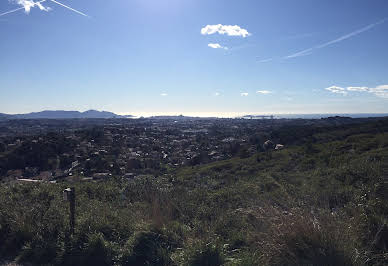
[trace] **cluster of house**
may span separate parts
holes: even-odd
[[[37,165],[29,165],[22,169],[11,169],[7,171],[6,176],[11,179],[24,179],[50,181],[79,178],[86,180],[95,180],[106,179],[112,176],[121,176],[132,178],[144,174],[151,174],[158,175],[170,169],[185,166],[191,166],[230,158],[237,155],[242,149],[247,156],[254,154],[262,144],[250,141],[250,137],[259,130],[264,130],[267,124],[263,125],[259,123],[250,123],[246,121],[229,119],[227,120],[207,120],[177,121],[165,120],[141,122],[108,124],[88,129],[66,131],[55,134],[65,135],[65,141],[75,144],[71,151],[54,155],[50,160],[57,161],[51,169],[42,169]],[[25,141],[45,144],[47,135],[43,134],[27,138],[19,138],[13,142],[8,144],[7,153],[18,148]],[[282,145],[278,144],[272,148],[276,149],[283,149]]]

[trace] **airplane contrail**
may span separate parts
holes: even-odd
[[[273,61],[273,58],[266,58],[268,59],[263,59],[257,61],[260,63],[264,63],[268,62]]]
[[[345,35],[341,37],[323,44],[317,46],[318,49],[323,48],[330,45],[347,39],[360,34],[377,26],[383,23],[388,19],[386,18],[384,19],[379,21],[375,23],[369,25],[360,29]]]
[[[296,58],[294,57],[304,56],[312,54],[312,52],[315,48],[314,46],[313,48],[309,48],[304,50],[290,55],[285,57],[285,59]]]
[[[68,6],[54,0],[50,0],[50,1],[55,3],[70,10],[79,14],[86,17],[90,17],[89,16],[83,13]]]
[[[18,8],[10,11],[5,12],[0,14],[0,17],[14,12],[24,9],[24,7],[20,7],[22,8]]]
[[[388,18],[385,18],[375,23],[369,25],[357,30],[333,40],[313,47],[304,50],[284,57],[284,59],[288,59],[298,57],[300,56],[304,56],[312,54],[313,50],[317,49],[321,49],[336,43],[343,41],[352,37],[358,35],[375,27],[386,22]]]

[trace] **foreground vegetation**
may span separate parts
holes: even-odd
[[[279,151],[262,151],[251,157],[239,156],[228,160],[173,170],[158,178],[142,176],[132,180],[115,177],[108,181],[95,183],[89,182],[57,183],[22,184],[9,182],[0,185],[0,257],[7,261],[40,265],[313,265],[384,265],[388,263],[386,218],[388,213],[388,119],[363,124],[314,129],[303,127],[285,127],[268,134],[270,138],[286,145],[286,149]],[[76,231],[70,236],[68,202],[63,200],[62,191],[71,185],[76,188]]]

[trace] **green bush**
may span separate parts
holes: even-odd
[[[97,233],[89,236],[87,244],[83,253],[83,265],[104,266],[113,265],[113,251],[108,242],[106,241],[101,233]]]
[[[190,265],[193,266],[216,266],[223,265],[224,261],[225,261],[223,256],[222,253],[219,248],[210,244],[205,246],[198,250],[196,252],[193,256],[190,261]]]
[[[172,263],[170,256],[170,252],[172,248],[169,242],[167,237],[163,235],[158,232],[141,232],[136,238],[133,244],[132,250],[122,257],[121,262],[122,265],[140,265],[151,265],[160,266],[171,265]]]

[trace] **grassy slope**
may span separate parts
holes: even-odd
[[[327,223],[327,227],[334,226],[326,235],[339,231],[347,239],[334,239],[330,241],[341,244],[340,253],[349,257],[352,262],[363,264],[366,260],[377,261],[381,254],[376,255],[369,248],[378,229],[383,224],[388,213],[387,197],[383,195],[387,188],[388,152],[388,137],[386,122],[323,130],[319,133],[312,136],[314,145],[308,140],[304,144],[291,146],[281,151],[269,153],[261,153],[249,159],[233,159],[192,168],[180,169],[177,174],[179,185],[188,188],[194,196],[185,202],[195,201],[194,220],[203,227],[213,229],[215,233],[223,226],[227,226],[222,236],[227,236],[222,240],[232,245],[237,233],[245,241],[244,245],[252,252],[259,249],[257,235],[266,234],[266,238],[276,238],[268,227],[274,226],[267,223],[267,228],[256,229],[257,223],[269,221],[280,213],[301,212],[299,216],[310,216],[311,221],[322,215],[322,223]],[[299,218],[294,216],[284,221],[284,217],[279,218],[282,223],[297,222]],[[244,217],[256,217],[250,222],[245,222]],[[237,215],[239,216],[238,221],[226,222]],[[356,249],[361,249],[365,253],[355,254]],[[264,212],[272,213],[272,217],[266,217]],[[268,258],[263,260],[267,263],[271,263]],[[270,251],[260,246],[266,253]],[[241,223],[235,227],[233,223]],[[286,230],[294,230],[292,226]],[[329,216],[331,221],[326,221]],[[285,264],[291,264],[291,260]],[[209,226],[207,220],[211,221]],[[299,221],[305,223],[309,221]]]
[[[162,178],[141,179],[130,182],[118,179],[102,183],[76,183],[77,195],[77,230],[73,237],[68,236],[67,207],[61,198],[61,191],[70,184],[3,184],[0,191],[0,255],[36,263],[108,265],[112,263],[134,265],[147,261],[157,265],[178,264],[216,265],[222,262],[230,265],[285,264],[289,265],[318,264],[324,265],[377,264],[386,262],[387,253],[372,247],[373,240],[388,213],[386,190],[388,163],[388,120],[382,122],[351,126],[321,129],[286,146],[285,150],[268,153],[263,152],[246,159],[235,158],[200,166],[182,168]]]

